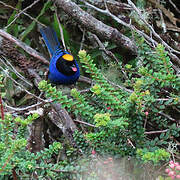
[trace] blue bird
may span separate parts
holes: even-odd
[[[48,75],[48,79],[49,79],[51,83],[58,84],[71,84],[75,83],[78,79],[80,75],[80,72],[79,67],[77,62],[71,54],[63,49],[58,39],[55,31],[50,27],[40,28],[40,32],[51,55],[52,57],[50,61],[49,71]]]

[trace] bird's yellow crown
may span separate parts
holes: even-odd
[[[69,54],[66,54],[62,56],[64,60],[65,59],[67,61],[73,61],[74,60],[73,56]]]

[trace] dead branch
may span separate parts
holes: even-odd
[[[138,29],[133,25],[131,23],[127,23],[116,16],[109,11],[109,9],[106,9],[104,10],[100,8],[96,7],[93,5],[85,1],[84,3],[89,7],[94,9],[99,12],[111,17],[113,19],[118,23],[136,32],[140,35],[144,37],[147,43],[151,45],[156,46],[158,45],[158,41],[154,40],[153,38],[142,31]],[[151,25],[147,23],[145,19],[143,19],[143,15],[141,13],[137,8],[132,2],[133,1],[128,1],[132,7],[136,12],[142,20],[147,26],[150,30],[153,35],[163,44],[168,52],[169,55],[174,63],[180,66],[180,61],[178,57],[177,57],[175,53],[179,54],[179,51],[174,50],[173,48],[169,46],[166,42],[164,42],[161,38],[155,31]],[[173,68],[177,71],[178,74],[180,71],[180,69],[176,66],[173,64],[172,63]]]
[[[164,13],[164,15],[168,17],[171,22],[175,25],[176,25],[177,21],[180,21],[176,18],[175,18],[173,14],[165,8],[163,8],[165,7],[161,5],[158,1],[154,0],[147,0],[150,1],[152,3]]]
[[[170,3],[179,14],[180,12],[180,11],[176,5],[170,0],[169,1]]]
[[[37,152],[41,151],[44,147],[43,136],[42,137],[43,133],[43,119],[44,118],[40,117],[34,121],[30,126],[29,124],[29,134],[27,147],[30,152]]]
[[[86,0],[88,3],[92,3],[93,5],[102,9],[105,9],[107,4],[108,10],[109,8],[109,11],[115,15],[119,15],[123,12],[128,11],[126,10],[130,10],[132,9],[131,6],[128,5],[128,4],[120,2],[113,0],[106,0],[106,6],[104,2],[105,2],[104,0],[100,0],[96,1]],[[83,0],[80,1],[83,2]]]
[[[1,29],[0,30],[0,36],[5,37],[3,38],[7,39],[13,43],[14,43],[18,46],[24,50],[30,55],[40,60],[45,64],[49,65],[49,61],[48,61],[39,53],[32,48],[21,41],[10,34]]]
[[[95,125],[82,121],[81,121],[77,119],[73,121],[89,126],[92,127],[97,127]]]
[[[168,129],[164,129],[166,130],[153,131],[148,132],[144,132],[144,134],[155,134],[164,133],[168,131]]]
[[[72,134],[77,128],[75,124],[72,119],[68,113],[65,109],[61,108],[61,105],[58,103],[51,103],[51,105],[55,111],[56,113],[56,115],[52,118],[51,114],[49,117],[54,124],[59,128],[61,129],[64,135],[69,141],[70,143],[74,145],[74,142]],[[38,84],[41,79],[37,73],[32,69],[28,69],[29,74],[32,78],[33,75],[35,82],[35,84],[38,88]]]
[[[155,37],[160,40],[160,41],[166,48],[175,53],[180,54],[180,52],[176,50],[175,50],[169,46],[166,42],[164,42],[161,38],[155,31],[151,25],[149,24],[148,23],[142,16],[141,12],[140,11],[131,0],[128,0],[128,2],[136,12],[141,20],[145,23],[145,24],[150,30]],[[180,59],[179,62],[180,64]]]
[[[125,51],[128,55],[129,56],[133,56],[130,58],[134,58],[137,54],[137,48],[133,41],[132,41],[127,37],[122,34],[116,29],[109,26],[98,20],[88,13],[83,10],[77,5],[73,2],[69,0],[70,1],[62,0],[57,0],[55,1],[57,5],[57,6],[64,10],[68,15],[72,17],[83,26],[88,30],[93,33],[102,38],[107,40],[112,41],[118,45],[122,50],[122,52]]]

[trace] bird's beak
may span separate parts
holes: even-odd
[[[77,69],[75,65],[74,65],[72,66],[71,67],[74,72],[78,71],[77,70]]]

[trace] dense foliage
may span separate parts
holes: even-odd
[[[138,50],[137,57],[129,61],[123,61],[123,57],[116,44],[112,42],[101,42],[107,50],[102,51],[91,42],[92,33],[87,33],[81,43],[77,44],[82,34],[76,31],[81,30],[76,27],[76,23],[70,21],[66,15],[61,12],[64,17],[60,20],[68,25],[62,26],[64,37],[67,47],[76,57],[81,69],[81,75],[88,77],[90,83],[79,82],[75,85],[67,88],[51,84],[46,80],[39,81],[38,88],[35,82],[32,86],[32,77],[28,74],[30,68],[35,69],[40,78],[45,79],[44,72],[47,66],[37,63],[31,59],[27,62],[15,55],[8,55],[17,51],[25,56],[30,57],[24,51],[14,48],[0,52],[0,69],[1,73],[0,78],[0,105],[1,109],[0,130],[0,179],[16,178],[27,179],[92,179],[94,180],[104,176],[98,173],[104,171],[107,177],[112,179],[120,173],[118,161],[123,157],[130,157],[134,159],[138,162],[147,163],[153,163],[155,166],[173,159],[170,168],[176,170],[176,174],[179,174],[179,164],[174,163],[179,157],[179,150],[180,130],[179,126],[180,106],[180,78],[174,65],[164,46],[160,43],[155,46],[150,46],[145,39],[134,31],[129,31],[125,28],[121,31],[131,38],[133,37]],[[47,54],[39,45],[41,41],[33,37],[36,33],[38,29],[36,25],[49,24],[54,27],[60,37],[59,26],[59,22],[56,8],[50,0],[37,6],[36,16],[32,21],[30,25],[24,24],[26,20],[24,16],[17,18],[18,10],[26,6],[26,1],[19,0],[7,20],[2,20],[1,28],[6,27],[6,31],[27,44]],[[50,119],[51,113],[56,113],[51,104],[60,104],[61,108],[66,110],[76,125],[75,131],[71,131],[70,139],[65,136],[65,127],[60,118],[58,120],[58,125]],[[41,122],[43,125],[41,136],[43,146],[37,151],[33,150],[31,132],[35,124]],[[134,20],[138,27],[144,28],[144,23],[136,18],[137,14],[133,11],[130,16],[134,16]],[[117,21],[110,22],[105,15],[99,18],[112,26],[118,27]],[[145,1],[137,1],[136,3],[139,8],[145,8]],[[0,10],[0,14],[9,15],[8,10],[5,8]],[[113,56],[107,56],[106,51],[110,51],[114,52]],[[41,107],[44,113],[39,113]],[[26,77],[31,83],[27,84]],[[109,170],[116,169],[116,173]],[[144,13],[147,17],[144,18],[149,18],[148,14]],[[84,48],[80,48],[84,42]],[[69,28],[68,24],[74,28]],[[167,174],[171,171],[167,169]],[[68,139],[74,140],[73,143]],[[34,106],[35,102],[39,104]],[[35,106],[39,107],[35,110]]]

